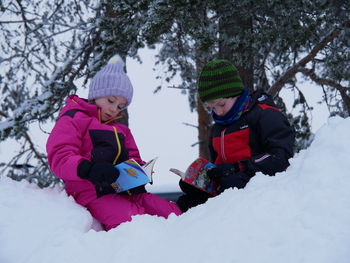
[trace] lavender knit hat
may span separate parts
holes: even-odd
[[[124,71],[124,63],[119,55],[115,55],[109,60],[108,64],[101,69],[92,79],[90,84],[88,98],[90,100],[102,97],[111,96],[120,96],[124,97],[127,101],[127,107],[131,102],[133,94],[133,88],[129,78]]]

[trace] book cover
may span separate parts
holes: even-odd
[[[197,158],[195,161],[190,164],[186,171],[187,172],[182,172],[177,169],[171,168],[170,171],[180,176],[183,181],[192,185],[214,196],[217,195],[216,186],[215,182],[210,179],[207,174],[208,169],[209,169],[216,166],[215,165],[207,160],[203,158]]]
[[[153,177],[152,179],[154,165],[157,158],[154,158],[143,166],[139,165],[134,159],[130,159],[119,164],[114,167],[119,170],[120,174],[116,181],[112,183],[112,187],[114,188],[117,193],[123,192],[142,185],[153,182]]]

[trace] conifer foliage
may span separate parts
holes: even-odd
[[[283,1],[274,0],[268,1],[245,0],[241,1],[216,0],[212,1],[173,1],[161,0],[156,2],[158,7],[152,9],[152,22],[145,32],[153,35],[145,38],[152,43],[157,39],[163,46],[158,56],[158,62],[168,66],[168,75],[166,79],[171,83],[173,76],[181,76],[181,83],[171,87],[180,89],[189,95],[190,104],[199,114],[199,139],[201,156],[208,157],[204,147],[208,136],[207,132],[211,122],[196,97],[196,79],[200,70],[205,62],[214,58],[224,58],[230,60],[238,67],[246,87],[252,90],[263,89],[273,95],[280,106],[284,107],[282,99],[277,96],[282,88],[293,90],[294,94],[294,114],[287,114],[297,130],[298,149],[307,146],[312,138],[310,127],[310,107],[305,99],[303,84],[296,77],[308,79],[319,85],[324,95],[323,102],[327,104],[331,115],[350,116],[349,91],[350,81],[349,74],[350,8],[347,1],[328,1],[324,0],[308,1],[303,0]],[[161,33],[160,38],[154,35]],[[166,10],[171,10],[171,16]]]
[[[238,68],[246,86],[252,90],[263,89],[273,95],[280,106],[284,107],[284,101],[277,95],[282,88],[295,91],[294,114],[287,113],[298,132],[298,148],[305,147],[311,139],[310,124],[310,108],[304,96],[305,87],[296,77],[308,79],[319,85],[324,94],[323,103],[327,104],[331,115],[350,116],[350,13],[348,1],[344,0],[329,1],[325,0],[308,1],[304,0],[240,0],[180,0],[176,1],[164,0],[108,0],[100,1],[84,0],[80,1],[56,0],[17,0],[0,2],[0,46],[0,142],[12,138],[20,140],[22,147],[19,153],[9,163],[1,164],[2,172],[18,180],[25,178],[42,186],[48,186],[58,182],[49,171],[44,153],[37,149],[35,141],[28,134],[29,125],[34,122],[43,123],[54,120],[68,95],[76,91],[78,81],[81,86],[103,65],[112,54],[119,53],[123,58],[130,57],[137,58],[139,48],[160,46],[155,65],[165,65],[167,70],[158,74],[170,84],[162,87],[155,87],[155,92],[162,88],[176,88],[188,96],[191,109],[199,113],[198,123],[200,156],[207,157],[205,146],[211,121],[210,117],[195,95],[197,75],[206,61],[216,58],[224,58],[233,62]]]
[[[88,64],[91,63],[90,55],[94,49],[99,38],[99,33],[96,22],[88,17],[98,17],[98,6],[94,6],[88,1],[41,1],[20,0],[16,1],[2,1],[0,5],[1,19],[0,18],[1,49],[0,54],[1,76],[0,141],[10,138],[14,138],[20,141],[22,145],[20,151],[9,163],[1,164],[3,173],[7,172],[10,177],[18,180],[25,178],[42,186],[48,186],[59,181],[50,174],[45,154],[39,151],[35,143],[28,133],[29,125],[34,122],[44,123],[56,119],[58,111],[63,104],[68,94],[77,90],[74,81],[88,72]]]

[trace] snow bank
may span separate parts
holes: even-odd
[[[168,220],[151,216],[135,216],[132,222],[125,223],[109,232],[96,231],[96,225],[87,211],[78,205],[62,191],[58,189],[40,189],[25,182],[15,182],[3,176],[0,181],[0,263],[80,262],[88,263],[105,262],[275,262],[349,262],[350,254],[350,180],[349,171],[350,141],[348,137],[350,129],[350,119],[331,118],[329,123],[319,130],[311,146],[297,155],[291,162],[291,166],[286,172],[270,177],[259,174],[253,178],[244,190],[230,190],[181,216],[171,216]]]

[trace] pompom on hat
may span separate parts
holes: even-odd
[[[124,63],[119,55],[115,55],[109,60],[107,65],[105,66],[99,71],[96,74],[92,79],[90,83],[89,91],[88,95],[88,99],[91,100],[103,97],[112,96],[120,96],[124,97],[127,101],[127,106],[131,103],[133,94],[133,87],[131,83],[129,78],[124,71]]]
[[[198,83],[198,92],[200,99],[204,102],[214,100],[219,98],[223,98],[234,97],[239,95],[243,93],[244,87],[243,83],[241,79],[238,71],[235,66],[226,60],[214,60],[207,63],[203,68],[199,76]]]

